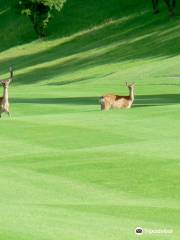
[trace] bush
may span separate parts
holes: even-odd
[[[51,20],[51,13],[53,9],[60,11],[66,1],[67,0],[15,0],[15,7],[18,12],[18,13],[23,14],[29,17],[33,25],[35,31],[39,37],[44,37],[46,34],[46,30],[50,20]]]

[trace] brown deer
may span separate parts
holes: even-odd
[[[0,97],[0,118],[2,114],[4,112],[5,112],[10,116],[9,104],[8,89],[9,85],[11,82],[13,78],[13,70],[11,66],[9,69],[10,75],[9,79],[1,80],[0,83],[3,87],[3,95],[4,96]]]
[[[131,108],[132,105],[134,101],[134,93],[135,83],[129,84],[129,86],[126,82],[126,86],[128,87],[129,91],[129,96],[110,95],[108,95],[103,96],[100,98],[101,110],[109,110],[111,108],[115,108],[122,109]]]

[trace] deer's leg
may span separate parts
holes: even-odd
[[[105,102],[104,105],[104,110],[109,110],[111,107],[111,105],[107,102]]]
[[[101,110],[105,110],[105,103],[103,101],[101,104]]]
[[[110,105],[108,101],[107,103],[106,99],[105,101],[101,102],[101,110],[109,110],[110,109]]]
[[[9,111],[7,113],[10,118],[11,116],[11,115]]]
[[[105,104],[101,103],[101,110],[104,110],[104,105]]]

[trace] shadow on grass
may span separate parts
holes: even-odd
[[[72,84],[76,84],[76,83],[89,81],[91,79],[96,79],[109,76],[115,73],[113,72],[112,72],[108,74],[99,74],[93,75],[89,77],[84,77],[70,80],[55,82],[48,83],[47,85],[52,86],[60,86]]]
[[[112,73],[101,75],[103,74],[99,74],[93,75],[89,77],[84,77],[70,80],[55,82],[48,83],[47,85],[52,86],[61,86],[65,85],[74,84],[81,82],[85,82],[88,81],[93,78],[94,79],[96,79],[109,76],[113,74],[115,72],[110,72]]]
[[[33,99],[27,98],[13,98],[12,97],[11,102],[17,104],[58,104],[77,105],[99,105],[99,99],[98,95],[97,97],[93,96],[95,97],[80,97],[60,98],[37,98]],[[160,95],[146,95],[136,96],[135,101],[133,107],[146,107],[159,106],[175,104],[180,104],[180,94],[164,94]]]
[[[98,103],[98,97],[71,97],[69,98],[37,98],[33,99],[27,98],[13,98],[11,99],[12,103],[25,104],[59,104],[76,105],[97,105]]]
[[[47,38],[43,39],[44,41],[51,40],[66,36],[69,36],[76,33],[93,27],[103,23],[111,19],[116,19],[139,11],[140,12],[148,8],[150,9],[151,5],[149,3],[144,4],[144,0],[109,0],[111,1],[104,0],[100,0],[96,1],[92,0],[67,0],[61,12],[53,11],[53,17],[48,28]],[[0,15],[1,19],[0,24],[0,30],[1,28],[0,36],[1,40],[0,51],[2,51],[14,46],[20,45],[31,41],[37,39],[37,37],[35,33],[32,25],[28,17],[17,14],[16,13],[10,0],[0,0]]]
[[[1,28],[0,35],[1,42],[0,47],[0,52],[5,50],[11,47],[17,46],[26,43],[28,43],[36,39],[36,35],[33,29],[33,27],[31,23],[27,17],[21,15],[16,13],[15,9],[13,7],[12,1],[6,0],[1,0],[0,3],[0,30]]]
[[[158,106],[169,105],[180,104],[180,94],[163,94],[159,95],[144,95],[136,96],[135,98],[134,107],[139,107]]]
[[[31,84],[52,78],[57,76],[61,76],[83,70],[107,64],[139,59],[144,59],[156,57],[162,57],[166,58],[178,55],[180,50],[178,31],[178,22],[174,21],[165,20],[164,17],[152,17],[152,13],[147,12],[135,14],[137,15],[129,14],[125,19],[121,18],[105,23],[101,26],[96,27],[83,32],[66,39],[62,42],[55,46],[34,54],[30,54],[23,56],[11,58],[5,60],[1,60],[0,63],[3,67],[2,70],[6,71],[9,66],[9,62],[13,64],[17,70],[28,67],[35,67],[25,73],[20,73],[15,76],[14,84]],[[43,66],[44,63],[50,63],[52,66]],[[65,82],[60,82],[59,85],[65,85]]]
[[[49,83],[46,85],[55,86],[61,86],[66,85],[73,84],[86,81],[89,80],[89,77],[85,77],[87,78],[80,78],[75,80],[71,80],[56,82]]]
[[[53,34],[56,27],[57,31],[51,38],[55,38],[61,36],[67,36],[67,32],[70,35],[88,28],[101,24],[109,19],[116,19],[123,16],[127,16],[130,14],[136,13],[145,10],[143,9],[151,8],[151,2],[144,2],[144,0],[109,0],[111,1],[104,0],[100,0],[96,1],[92,0],[68,0],[64,6],[64,7],[60,14],[55,14],[54,19],[50,24],[49,29],[49,33]],[[64,26],[58,28],[56,26]]]

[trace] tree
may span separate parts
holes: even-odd
[[[176,0],[164,0],[164,1],[168,8],[169,14],[171,16],[173,16],[175,12],[176,4]],[[152,0],[153,9],[155,14],[159,13],[160,12],[159,7],[159,0]]]
[[[56,9],[54,10],[60,11],[66,1],[67,0],[15,0],[15,7],[18,12],[18,13],[23,14],[29,17],[33,25],[35,31],[39,37],[44,37],[46,34],[46,30],[50,20],[51,20],[52,10]]]

